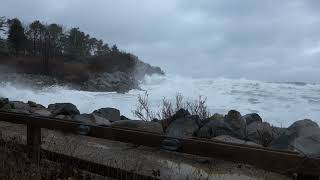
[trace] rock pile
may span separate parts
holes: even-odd
[[[137,120],[131,120],[122,115],[118,109],[112,108],[103,108],[96,110],[89,114],[81,114],[75,105],[68,103],[60,103],[50,104],[47,108],[41,105],[31,101],[26,103],[17,101],[10,101],[6,98],[0,98],[0,111],[6,111],[26,114],[34,116],[42,116],[80,122],[91,125],[132,128],[155,133],[163,134],[169,137],[178,138],[190,138],[194,137],[210,139],[216,141],[224,141],[234,143],[268,147],[272,148],[297,151],[305,155],[312,156],[320,156],[320,129],[317,123],[311,120],[307,119],[297,121],[287,128],[272,127],[269,123],[263,121],[257,113],[247,114],[243,116],[237,110],[230,110],[226,115],[216,114],[206,119],[200,119],[198,115],[192,115],[187,110],[181,109],[168,119],[160,120],[149,122]]]

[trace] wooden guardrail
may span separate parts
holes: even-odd
[[[256,147],[247,145],[242,145],[202,139],[197,138],[187,139],[183,139],[170,137],[160,134],[142,131],[134,129],[116,127],[87,125],[76,121],[56,119],[54,118],[42,117],[6,112],[0,112],[0,121],[5,121],[13,123],[23,124],[27,124],[27,142],[32,152],[33,161],[40,162],[41,146],[41,128],[63,131],[99,138],[152,147],[159,148],[163,148],[179,152],[206,157],[215,158],[252,165],[256,167],[284,174],[298,174],[298,179],[319,179],[320,171],[320,158],[315,158],[307,157],[296,152],[271,149],[271,148]],[[175,145],[170,148],[170,143]]]

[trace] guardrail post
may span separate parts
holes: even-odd
[[[36,126],[30,122],[30,123],[27,124],[27,144],[29,147],[29,152],[31,156],[33,162],[37,164],[41,163],[40,162],[41,148],[41,128]]]

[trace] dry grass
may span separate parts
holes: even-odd
[[[34,180],[47,179],[58,180],[56,179],[65,180],[73,180],[77,179],[82,180],[88,180],[97,179],[97,176],[82,171],[77,169],[71,164],[62,164],[49,161],[45,160],[41,160],[39,165],[33,163],[28,156],[23,146],[19,145],[20,140],[13,138],[8,141],[3,140],[3,138],[0,138],[0,180],[13,180],[17,179],[22,180]]]

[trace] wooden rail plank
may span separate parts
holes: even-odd
[[[299,173],[309,175],[320,175],[320,158],[308,158],[295,152],[287,151],[279,151],[274,149],[227,143],[216,141],[203,140],[198,138],[184,139],[173,138],[180,142],[181,146],[179,152],[196,155],[207,157],[216,158],[237,162],[249,164],[264,169],[284,173]],[[84,135],[88,136],[112,140],[158,148],[161,148],[162,142],[167,138],[172,138],[160,134],[147,132],[134,129],[114,127],[109,127],[86,125],[79,122],[62,120],[44,117],[36,117],[32,116],[6,112],[0,112],[0,121],[4,121],[23,124],[35,124],[39,127],[48,129],[65,131],[74,133],[78,133],[80,126],[85,126],[89,131]]]

